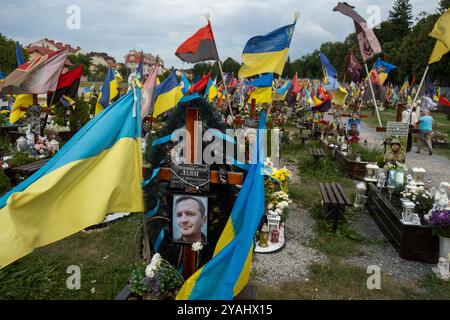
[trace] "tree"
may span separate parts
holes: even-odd
[[[389,13],[389,20],[392,25],[392,30],[396,37],[401,37],[406,36],[409,32],[412,25],[413,20],[412,7],[409,0],[396,0],[394,4],[392,9]]]
[[[437,9],[438,13],[441,14],[449,8],[450,8],[450,0],[440,0],[439,5]]]
[[[17,68],[16,47],[15,41],[6,37],[0,33],[0,70],[6,75],[12,71]],[[25,62],[29,59],[28,53],[22,47],[22,51]]]
[[[120,63],[118,69],[118,71],[122,77],[125,82],[127,81],[128,77],[131,72],[130,71],[126,66],[124,63]]]
[[[236,77],[238,74],[239,70],[241,66],[239,63],[230,57],[229,57],[223,62],[222,67],[224,72],[229,73],[233,73]]]
[[[93,81],[104,81],[105,76],[108,71],[108,66],[102,65],[103,64],[99,64],[95,66],[95,72],[92,76]]]
[[[293,65],[289,56],[288,57],[284,67],[283,74],[282,76],[286,78],[293,78],[293,77],[295,73]]]
[[[69,54],[68,57],[69,61],[73,64],[73,68],[80,66],[82,63],[84,66],[83,71],[83,75],[90,76],[90,68],[92,64],[91,62],[91,58],[89,56],[81,54]]]

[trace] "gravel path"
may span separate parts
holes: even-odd
[[[397,252],[391,244],[386,239],[368,213],[365,212],[350,222],[352,228],[360,234],[372,240],[383,241],[378,244],[369,244],[361,246],[358,253],[351,258],[343,260],[343,262],[354,266],[361,267],[365,269],[369,266],[374,265],[378,265],[383,273],[390,275],[395,280],[405,284],[413,282],[424,275],[431,272],[432,265],[418,262],[404,260],[400,258]]]
[[[322,253],[308,246],[308,242],[316,237],[314,229],[315,222],[309,212],[293,204],[290,208],[289,216],[285,224],[286,242],[285,248],[279,252],[271,254],[254,254],[252,269],[252,277],[255,282],[259,282],[265,285],[270,284],[277,284],[281,282],[292,280],[300,280],[307,278],[308,266],[315,263],[325,262],[326,258]],[[293,172],[294,183],[299,180],[296,165],[287,164],[286,167]]]

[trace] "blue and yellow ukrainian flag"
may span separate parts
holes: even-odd
[[[313,105],[314,103],[314,102],[307,88],[305,88],[306,99],[308,104]]]
[[[253,242],[254,236],[264,212],[264,181],[263,168],[264,150],[263,135],[258,133],[254,151],[252,155],[252,159],[247,176],[237,198],[228,221],[216,246],[213,258],[186,281],[177,296],[177,300],[231,300],[244,288],[248,281],[252,262]],[[259,129],[265,129],[266,119],[266,113],[261,113]],[[265,130],[258,130],[261,134]]]
[[[276,101],[283,101],[285,100],[290,87],[291,87],[291,80],[289,80],[285,82],[285,83],[281,88],[277,89],[274,95],[273,100]]]
[[[242,53],[243,64],[239,71],[238,78],[243,78],[265,73],[275,73],[281,75],[286,61],[291,40],[295,27],[295,21],[294,23],[277,29],[265,35],[251,38],[247,43]]]
[[[374,69],[378,72],[379,80],[380,78],[380,83],[383,85],[387,78],[390,71],[397,68],[397,66],[391,64],[380,59],[378,59],[373,68]]]
[[[160,85],[156,86],[155,91],[155,103],[154,108],[153,117],[157,117],[159,115],[176,106],[180,100],[183,96],[182,89],[176,77],[176,71],[174,70],[167,79],[164,80]]]
[[[211,79],[209,79],[207,85],[207,87],[205,93],[205,97],[207,97],[208,101],[211,102],[215,99],[214,98],[218,96],[219,92],[216,85],[215,85]]]
[[[406,95],[407,95],[407,90],[408,90],[410,86],[408,78],[408,76],[406,76],[403,84],[400,90],[401,94]]]
[[[251,92],[249,99],[250,103],[254,99],[257,104],[270,103],[272,102],[272,89],[273,75],[272,73],[268,73],[250,82],[250,85],[257,88]]]
[[[76,102],[68,96],[66,95],[62,95],[64,96],[61,96],[60,100],[63,106],[65,107],[69,107],[75,104],[76,104]]]
[[[0,198],[0,269],[38,248],[67,237],[85,228],[102,222],[107,213],[120,212],[144,212],[141,184],[142,179],[141,172],[142,165],[140,116],[133,117],[134,94],[132,90],[89,122],[56,154],[41,169]],[[137,87],[136,92],[137,97],[136,108],[139,108],[140,91]]]
[[[181,77],[181,81],[183,84],[182,91],[185,96],[189,91],[190,85],[188,80],[184,74],[182,74]]]
[[[118,94],[118,83],[114,72],[110,66],[105,77],[105,79],[100,92],[96,106],[95,115],[99,114],[104,108],[108,107],[111,102]]]

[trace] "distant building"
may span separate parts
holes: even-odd
[[[27,50],[32,47],[38,47],[52,50],[53,51],[59,50],[67,48],[69,49],[69,53],[74,54],[85,54],[78,45],[77,47],[73,47],[69,44],[65,44],[46,38],[45,38],[28,45]]]
[[[91,72],[95,72],[98,65],[102,65],[106,67],[118,68],[118,64],[114,58],[103,52],[91,52],[86,55],[91,58],[91,63],[90,70]]]
[[[69,45],[58,42],[45,38],[39,41],[29,44],[26,49],[30,57],[30,60],[46,55],[52,52],[66,48],[69,48],[69,53],[77,54],[82,50],[78,47],[75,49]],[[65,68],[63,69],[63,73],[69,71],[67,67],[73,64],[66,58],[65,64]]]
[[[132,71],[135,71],[143,58],[143,74],[146,75],[150,73],[154,65],[158,64],[164,69],[164,63],[160,57],[156,55],[156,57],[149,53],[143,53],[139,51],[134,50],[130,50],[128,54],[124,58],[125,62],[125,66]]]

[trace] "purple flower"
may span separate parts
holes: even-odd
[[[450,227],[450,210],[433,210],[429,216],[428,214],[426,220],[427,220],[429,224],[438,227],[443,227],[447,226]]]

